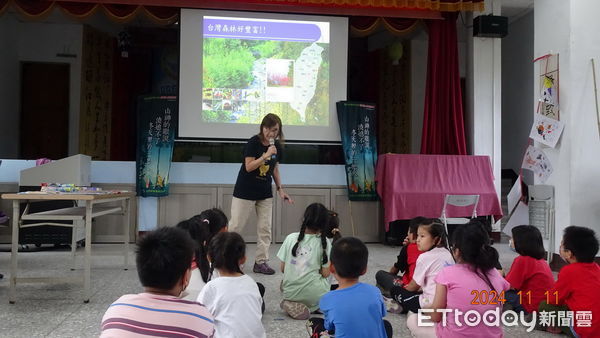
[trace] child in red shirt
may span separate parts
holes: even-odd
[[[514,260],[506,279],[510,284],[511,290],[507,291],[505,297],[507,302],[512,306],[514,311],[521,312],[530,313],[537,310],[540,302],[546,298],[546,291],[550,289],[554,286],[554,278],[549,266],[545,259],[545,252],[541,233],[537,227],[529,225],[522,225],[512,228],[512,242],[516,251],[520,255]]]
[[[409,224],[408,234],[404,241],[403,245],[397,258],[397,262],[387,271],[381,270],[376,273],[376,279],[378,287],[385,293],[389,293],[393,286],[403,286],[409,284],[412,279],[416,265],[417,258],[423,252],[418,250],[416,242],[417,232],[419,225],[426,224],[430,224],[432,221],[424,217],[417,217],[412,219]],[[399,271],[404,274],[400,277],[398,275]]]
[[[569,264],[561,269],[555,286],[548,291],[547,299],[541,302],[539,312],[554,312],[554,318],[561,318],[559,311],[573,311],[572,325],[567,326],[560,322],[555,324],[564,333],[572,337],[591,338],[600,337],[600,268],[594,260],[599,248],[599,243],[594,231],[588,228],[575,226],[570,226],[565,229],[560,248],[560,255]],[[548,331],[555,332],[551,327]],[[538,324],[541,322],[538,315]],[[551,318],[552,314],[546,318]]]

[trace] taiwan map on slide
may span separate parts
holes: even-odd
[[[207,122],[259,124],[265,112],[271,112],[280,116],[285,125],[307,125],[324,126],[328,125],[329,96],[329,58],[328,23],[320,23],[293,21],[212,17],[204,17],[203,64],[202,119]]]

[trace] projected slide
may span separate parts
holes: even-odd
[[[329,112],[330,72],[329,65],[330,31],[329,22],[283,20],[210,16],[203,16],[203,31],[202,91],[202,108],[201,121],[212,123],[228,123],[251,124],[259,123],[266,112],[274,113],[280,116],[285,126],[328,126],[330,122]]]

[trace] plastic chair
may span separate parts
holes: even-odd
[[[480,195],[454,195],[447,194],[445,197],[444,203],[442,211],[441,218],[443,222],[446,229],[446,233],[448,233],[447,223],[456,224],[464,224],[468,223],[471,219],[477,217],[476,209],[479,201]],[[473,209],[472,213],[471,218],[446,218],[446,209],[448,205],[460,207],[465,207],[473,205]]]

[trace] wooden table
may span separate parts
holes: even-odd
[[[124,215],[123,230],[123,246],[124,268],[127,269],[128,263],[130,206],[130,199],[136,195],[132,192],[115,192],[95,194],[58,193],[52,194],[35,192],[37,193],[18,193],[2,194],[2,199],[13,200],[13,206],[11,258],[9,303],[14,304],[16,297],[16,282],[73,282],[72,278],[59,277],[53,278],[46,277],[26,278],[17,278],[18,263],[17,259],[18,249],[19,228],[43,225],[53,225],[73,227],[73,241],[75,241],[75,231],[76,221],[85,221],[85,258],[83,279],[84,289],[84,303],[88,303],[90,298],[90,278],[92,219],[103,215],[116,214]],[[29,213],[29,205],[33,202],[46,201],[49,200],[57,200],[80,201],[85,204],[85,207],[72,207],[34,213]],[[44,222],[22,225],[23,220],[47,221],[52,220],[71,220],[73,224],[52,223]],[[100,205],[120,200],[119,206],[100,206]],[[22,202],[28,203],[21,216],[19,207]],[[72,242],[72,254],[74,258],[76,244]]]

